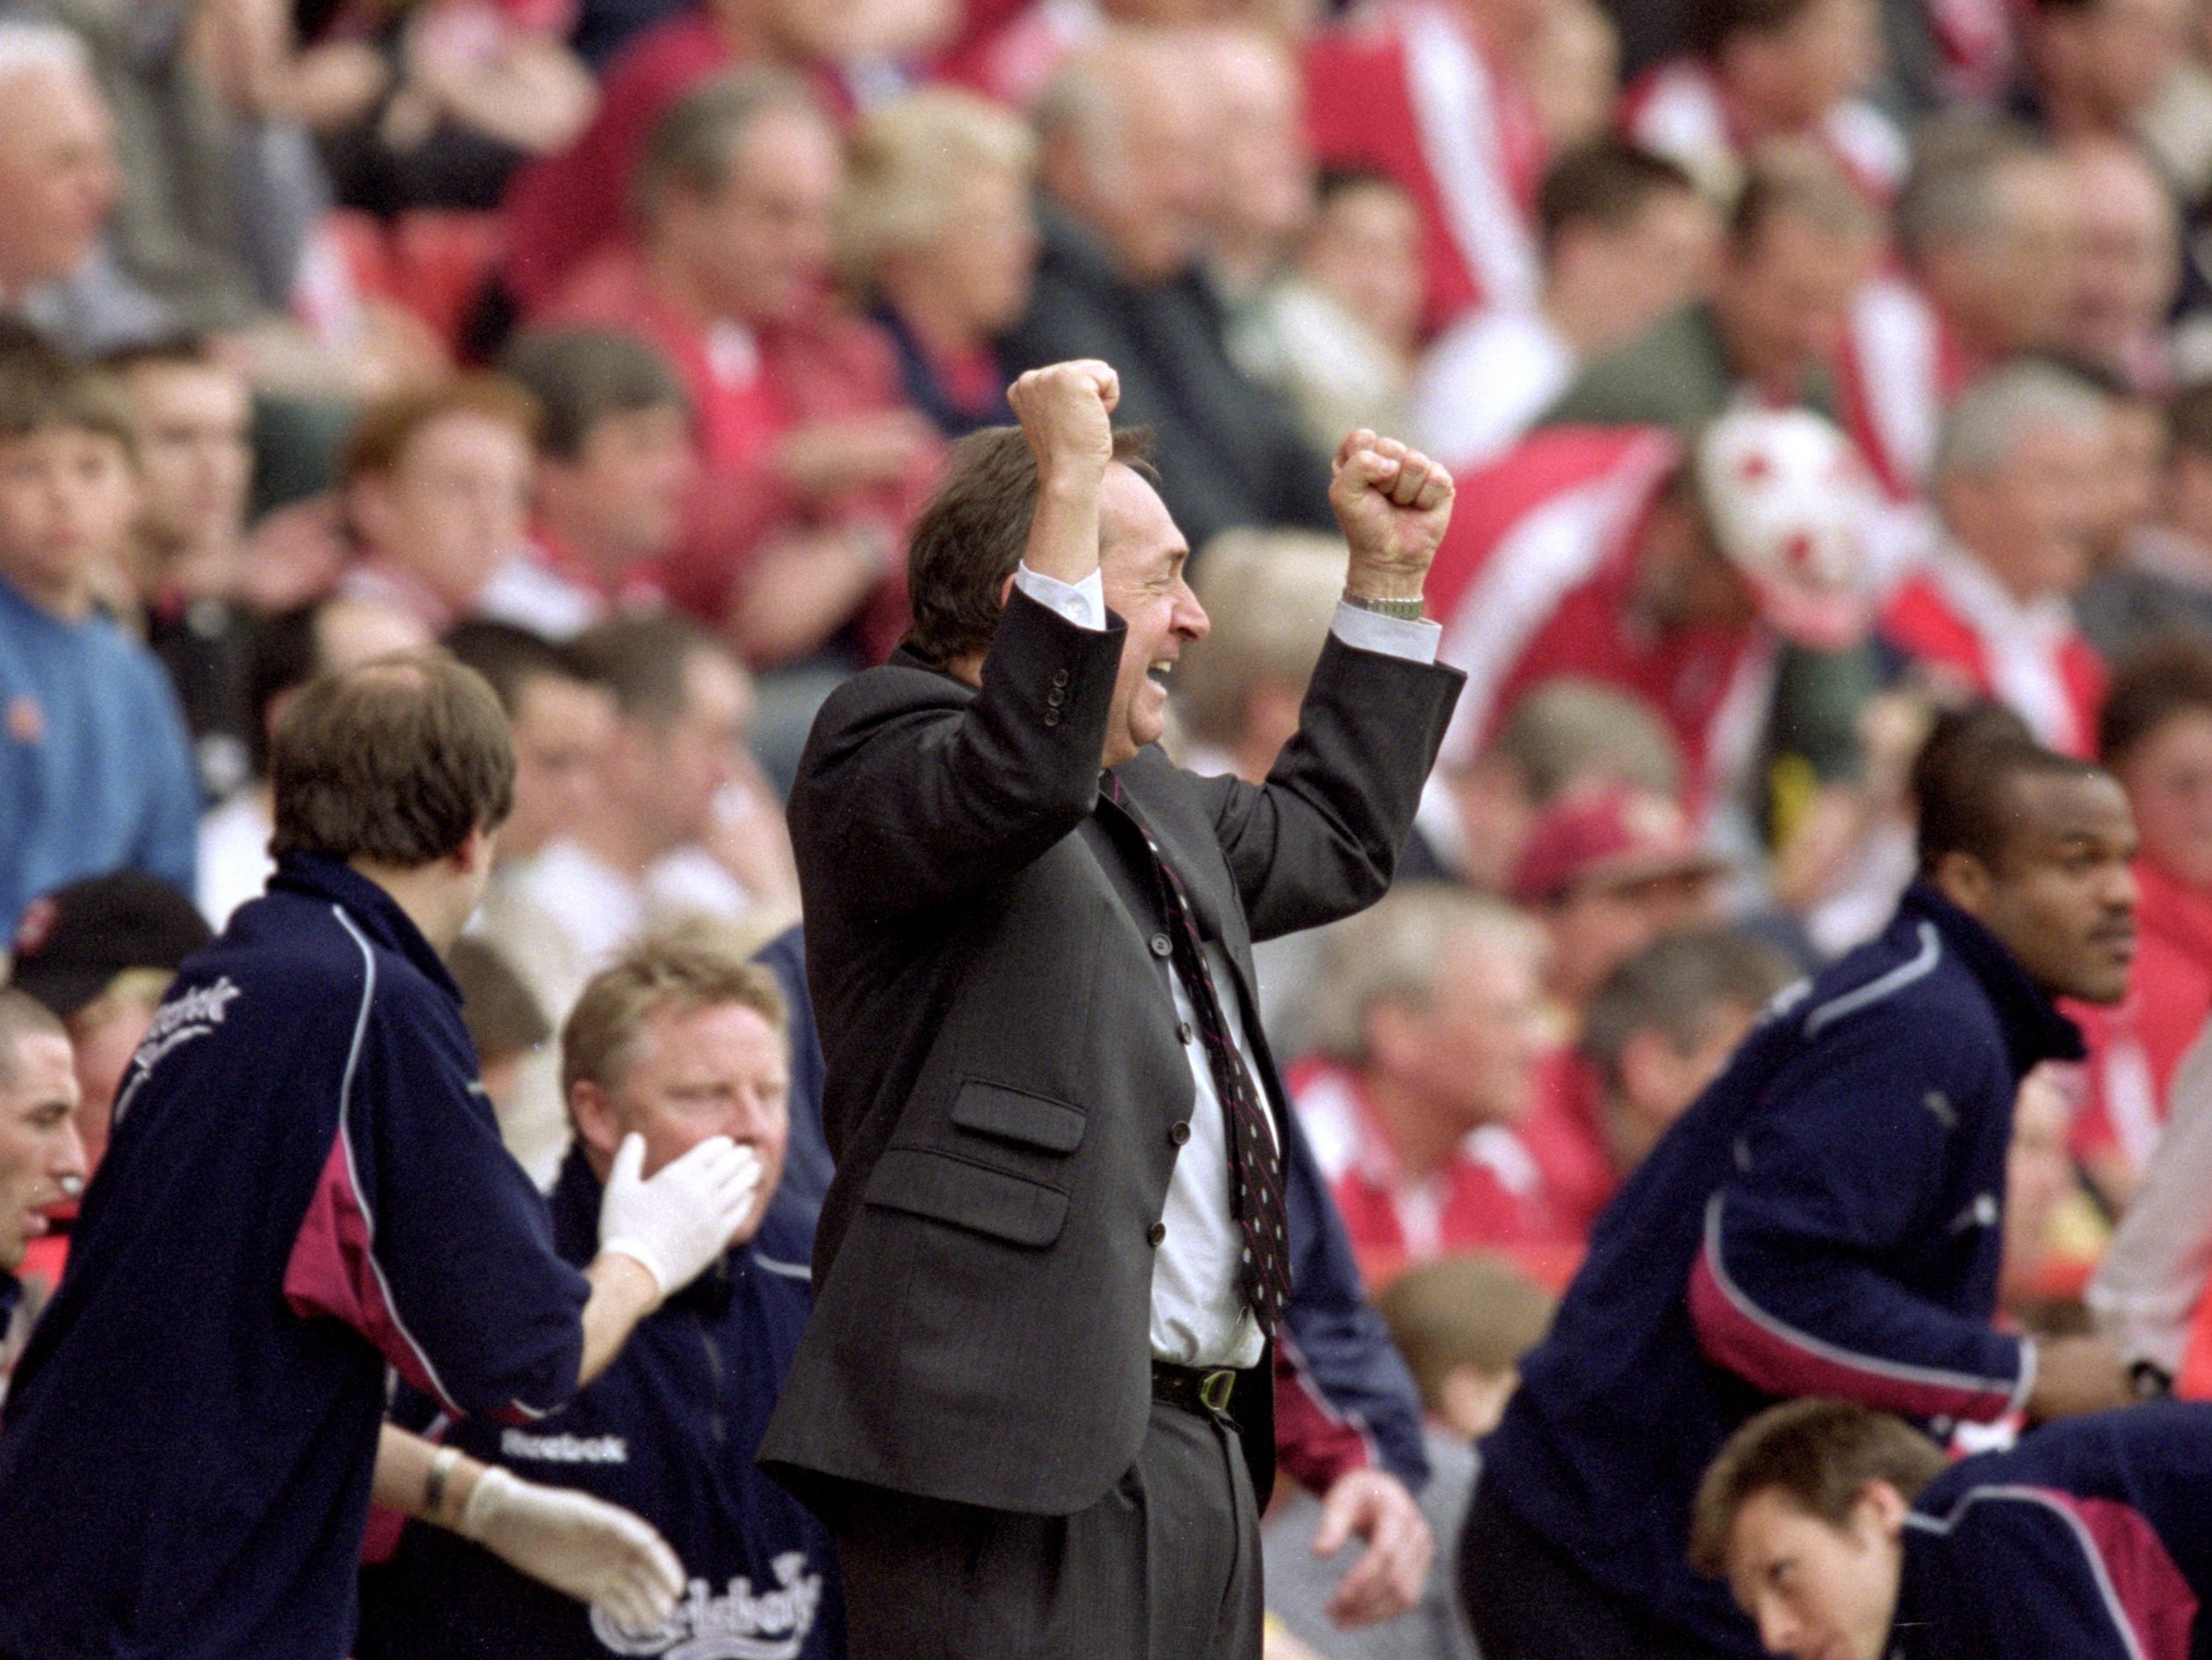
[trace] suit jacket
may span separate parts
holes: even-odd
[[[1124,629],[1084,631],[1017,591],[1009,598],[977,692],[905,653],[842,686],[817,718],[789,805],[806,912],[808,970],[827,1063],[823,1127],[837,1162],[814,1252],[817,1305],[761,1454],[770,1470],[810,1498],[824,1476],[995,1509],[1066,1515],[1099,1499],[1136,1460],[1149,1416],[1151,1285],[1155,1236],[1195,1086],[1175,1015],[1149,872],[1096,811],[1101,754]],[[1188,888],[1203,932],[1227,953],[1277,1122],[1288,1115],[1255,1019],[1251,942],[1345,916],[1383,893],[1463,678],[1455,671],[1360,651],[1331,639],[1313,676],[1300,728],[1264,787],[1182,773],[1152,747],[1120,769],[1121,782]],[[1272,1395],[1265,1362],[1237,1393],[1240,1428],[1261,1494],[1272,1478]]]

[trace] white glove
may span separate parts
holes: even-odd
[[[750,1213],[763,1173],[758,1153],[724,1137],[712,1137],[667,1165],[647,1181],[640,1178],[646,1150],[643,1137],[633,1132],[618,1147],[605,1187],[599,1223],[600,1250],[630,1255],[654,1276],[662,1298],[688,1284],[728,1248],[733,1235]]]
[[[633,1632],[649,1631],[667,1620],[685,1587],[684,1571],[674,1553],[652,1526],[632,1512],[581,1492],[535,1484],[497,1467],[488,1467],[478,1476],[455,1526],[458,1533],[486,1548],[521,1572],[606,1613],[619,1627]]]

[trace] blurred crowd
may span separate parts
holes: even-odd
[[[1212,631],[1175,672],[1173,746],[1186,765],[1261,780],[1290,733],[1343,579],[1326,457],[1355,426],[1404,436],[1455,469],[1458,504],[1428,597],[1468,688],[1395,892],[1353,922],[1262,949],[1263,1018],[1360,1264],[1454,1457],[1491,1421],[1606,1201],[1786,984],[1876,933],[1913,873],[1914,762],[1935,735],[1992,723],[2111,769],[2135,811],[2142,943],[2128,1000],[2080,1015],[2090,1058],[2038,1069],[2021,1091],[2006,1220],[2006,1305],[2030,1330],[2078,1324],[2102,1250],[2137,1195],[2212,997],[2212,11],[2187,0],[7,0],[0,32],[0,935],[74,1041],[87,1161],[172,968],[266,878],[272,725],[318,672],[437,641],[490,681],[509,718],[519,773],[490,893],[456,965],[508,1145],[548,1186],[572,1134],[553,1038],[592,976],[664,924],[710,916],[763,944],[799,919],[781,797],[822,697],[901,636],[906,530],[960,437],[1006,421],[1013,375],[1077,356],[1115,365],[1124,423],[1147,426]],[[1288,1517],[1279,1638],[1330,1655],[1466,1653],[1449,1619],[1349,1638],[1296,1597],[1310,1523]],[[2212,1310],[2179,1314],[2185,1393],[2212,1393]],[[17,1346],[67,1240],[57,1228],[27,1265]]]

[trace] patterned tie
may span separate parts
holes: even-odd
[[[1152,941],[1154,953],[1169,956],[1195,1010],[1196,1033],[1202,1042],[1226,1118],[1231,1209],[1242,1238],[1241,1275],[1246,1299],[1264,1334],[1273,1336],[1291,1287],[1281,1168],[1267,1106],[1233,1039],[1187,891],[1113,774],[1103,775],[1103,795],[1143,840],[1150,856],[1167,928]]]

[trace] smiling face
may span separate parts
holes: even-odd
[[[1110,769],[1159,740],[1165,732],[1168,675],[1185,646],[1206,636],[1211,624],[1184,575],[1189,549],[1157,492],[1140,475],[1123,465],[1109,467],[1101,494],[1101,578],[1106,605],[1128,625],[1101,763]]]
[[[1887,1483],[1872,1481],[1839,1527],[1822,1519],[1775,1488],[1757,1492],[1742,1505],[1729,1538],[1730,1585],[1737,1601],[1753,1620],[1767,1652],[1808,1660],[1880,1660],[1896,1608],[1902,1563],[1900,1528],[1905,1503]]]

